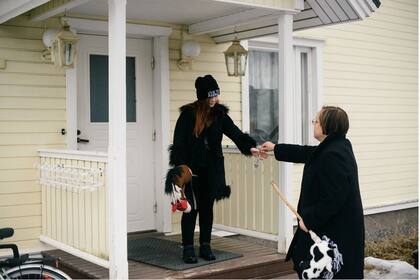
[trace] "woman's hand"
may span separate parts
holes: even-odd
[[[304,220],[299,220],[299,226],[303,231],[308,232],[308,230],[305,225],[303,221]]]
[[[268,141],[264,143],[263,143],[261,147],[261,150],[266,153],[267,152],[273,151],[275,146],[275,144],[269,141]]]

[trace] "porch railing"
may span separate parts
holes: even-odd
[[[40,182],[42,189],[42,234],[40,238],[42,241],[73,254],[105,267],[109,267],[108,257],[107,214],[106,180],[107,154],[103,153],[62,150],[40,150],[40,161],[39,165],[40,175]]]
[[[254,158],[245,157],[235,149],[224,149],[226,178],[227,184],[231,186],[231,194],[230,199],[221,201],[216,203],[214,221],[216,228],[228,230],[273,240],[277,240],[278,230],[278,207],[279,201],[277,196],[273,195],[271,188],[271,180],[277,180],[279,170],[277,162],[272,155],[268,159],[258,163]]]

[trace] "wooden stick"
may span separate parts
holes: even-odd
[[[303,221],[302,217],[301,217],[293,206],[288,202],[286,198],[280,191],[277,185],[273,180],[271,183],[271,184],[273,188],[277,193],[278,195],[281,199],[287,206],[295,215],[298,219]]]

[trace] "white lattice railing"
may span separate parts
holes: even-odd
[[[40,150],[40,161],[39,165],[40,177],[40,182],[42,189],[42,233],[41,240],[61,249],[89,260],[103,266],[108,267],[107,205],[106,183],[107,154],[103,153],[62,150]]]
[[[273,195],[271,187],[271,180],[277,181],[279,172],[278,163],[272,155],[267,159],[262,162],[256,162],[254,158],[242,156],[237,149],[226,149],[224,151],[226,178],[227,184],[231,186],[231,194],[230,199],[221,201],[216,204],[215,209],[214,222],[216,227],[245,234],[275,239],[278,233],[278,209],[279,201],[277,196]]]

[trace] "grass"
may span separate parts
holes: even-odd
[[[414,231],[407,235],[402,235],[398,234],[390,236],[384,239],[376,241],[370,241],[366,242],[365,247],[365,257],[370,256],[382,259],[389,260],[402,260],[414,265],[414,261],[412,257],[412,252],[418,248],[418,231]]]

